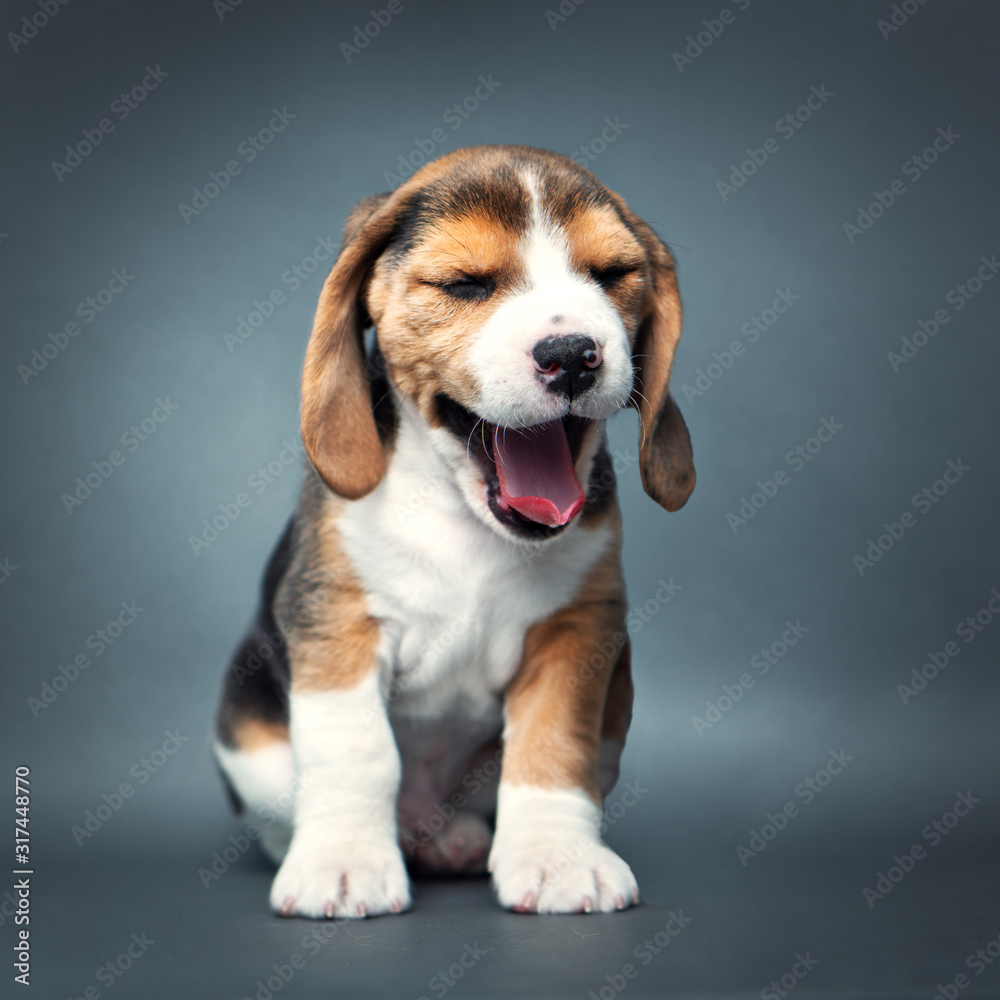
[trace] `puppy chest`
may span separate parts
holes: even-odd
[[[376,492],[348,506],[335,523],[343,548],[364,591],[369,613],[381,623],[380,670],[395,715],[430,718],[452,715],[471,720],[495,711],[502,692],[520,667],[526,631],[572,601],[580,585],[612,540],[607,529],[584,530],[572,525],[562,537],[546,548],[515,547],[468,513],[457,491],[444,475],[423,504],[412,507],[401,504],[415,482],[412,468],[398,456]]]
[[[395,713],[421,717],[455,715],[473,720],[491,712],[501,693],[520,665],[526,622],[514,620],[502,606],[498,607],[495,595],[484,594],[470,584],[462,594],[458,588],[439,594],[440,601],[431,600],[433,587],[427,581],[420,594],[425,599],[408,608],[398,603],[392,617],[382,616],[384,661],[383,676],[388,682],[387,698]]]
[[[446,709],[448,703],[493,698],[505,687],[519,667],[526,630],[565,603],[574,584],[565,572],[551,573],[549,552],[531,560],[471,518],[448,489],[442,489],[418,509],[401,514],[391,472],[383,490],[353,505],[337,525],[353,569],[362,584],[369,611],[381,623],[383,678],[394,680],[397,700],[413,706],[413,711],[434,713],[433,702]]]

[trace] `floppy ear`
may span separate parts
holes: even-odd
[[[347,218],[341,252],[323,286],[304,365],[302,385],[301,434],[307,455],[327,485],[336,493],[348,499],[357,499],[371,492],[381,480],[385,467],[384,453],[376,427],[364,354],[363,333],[369,317],[360,296],[366,277],[389,240],[398,215],[399,199],[387,193],[362,200]]]
[[[648,495],[668,511],[676,511],[686,503],[696,483],[690,435],[678,406],[668,391],[669,378],[675,350],[680,335],[682,312],[676,281],[673,258],[667,248],[646,224],[625,208],[624,214],[645,247],[649,265],[650,281],[633,351],[635,374],[633,393],[630,403],[638,409],[640,426],[640,468],[644,488]]]

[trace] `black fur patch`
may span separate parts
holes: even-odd
[[[478,173],[473,175],[466,167],[412,195],[401,210],[399,220],[389,241],[387,251],[391,259],[398,260],[411,251],[429,227],[442,218],[459,218],[472,214],[481,215],[494,220],[510,232],[521,234],[527,231],[530,218],[530,205],[528,193],[516,171],[505,163],[485,177]]]
[[[602,444],[593,461],[587,491],[587,498],[580,516],[585,520],[600,515],[613,503],[616,496],[616,478],[611,457],[607,449],[606,444]]]
[[[290,521],[271,555],[263,582],[256,620],[235,651],[224,681],[223,695],[216,717],[216,732],[223,746],[235,748],[234,732],[242,720],[251,719],[265,723],[288,724],[287,690],[290,676],[286,641],[274,617],[273,604],[277,589],[290,564],[292,554],[294,523]]]

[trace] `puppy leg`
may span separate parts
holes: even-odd
[[[271,906],[283,915],[299,915],[313,918],[360,917],[401,911],[411,905],[408,879],[398,843],[396,803],[400,778],[400,758],[379,689],[375,667],[354,687],[323,690],[295,688],[295,654],[293,654],[293,685],[289,700],[291,741],[296,771],[295,827],[289,850],[271,888]]]
[[[239,733],[237,747],[228,747],[216,740],[213,748],[218,762],[240,803],[252,822],[261,832],[260,842],[264,851],[275,864],[280,864],[287,852],[292,832],[293,785],[294,777],[292,753],[286,730],[283,739],[278,733],[268,733],[272,738],[265,741],[248,740],[249,733],[245,729]]]
[[[598,768],[598,786],[602,798],[609,795],[619,779],[620,761],[628,729],[632,720],[633,690],[630,666],[630,642],[625,638],[609,683],[602,721]]]
[[[620,910],[638,901],[638,887],[629,866],[602,842],[600,830],[603,797],[598,781],[602,723],[613,663],[594,655],[595,649],[613,647],[615,634],[624,636],[624,601],[615,553],[590,575],[575,603],[532,629],[527,636],[522,667],[505,696],[505,746],[498,798],[497,827],[489,862],[500,904],[523,912],[560,913]]]
[[[293,761],[288,729],[287,705],[284,692],[272,671],[272,664],[262,661],[254,650],[267,647],[268,640],[262,631],[250,632],[235,657],[235,662],[227,674],[216,719],[213,749],[217,762],[226,781],[237,812],[244,813],[261,832],[260,844],[272,861],[279,864],[286,853],[291,836],[293,800]]]

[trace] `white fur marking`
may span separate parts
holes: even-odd
[[[251,751],[228,748],[216,741],[213,748],[220,765],[230,780],[250,819],[261,831],[261,845],[274,862],[280,863],[286,852],[291,838],[294,797],[294,778],[291,745],[285,741],[277,741]]]
[[[280,912],[317,918],[338,916],[357,917],[401,910],[411,905],[408,881],[397,839],[396,797],[400,774],[399,757],[385,711],[377,711],[378,676],[374,670],[355,689],[290,695],[290,729],[297,779],[294,834],[288,854],[271,887],[271,906]]]
[[[542,788],[530,785],[514,785],[501,781],[498,799],[497,827],[489,864],[499,901],[506,907],[536,911],[540,913],[607,912],[622,909],[638,901],[638,887],[629,866],[603,843],[600,834],[601,809],[581,790]]]
[[[480,387],[475,411],[492,423],[507,427],[523,427],[563,417],[567,414],[566,398],[548,391],[538,378],[530,353],[539,341],[558,334],[588,334],[601,346],[604,358],[596,385],[572,403],[571,414],[595,420],[606,418],[625,405],[632,389],[633,369],[628,335],[617,312],[600,287],[572,269],[565,235],[561,228],[543,215],[534,178],[529,175],[524,178],[532,198],[532,224],[519,249],[525,266],[526,286],[511,292],[477,333],[470,349],[470,366]]]

